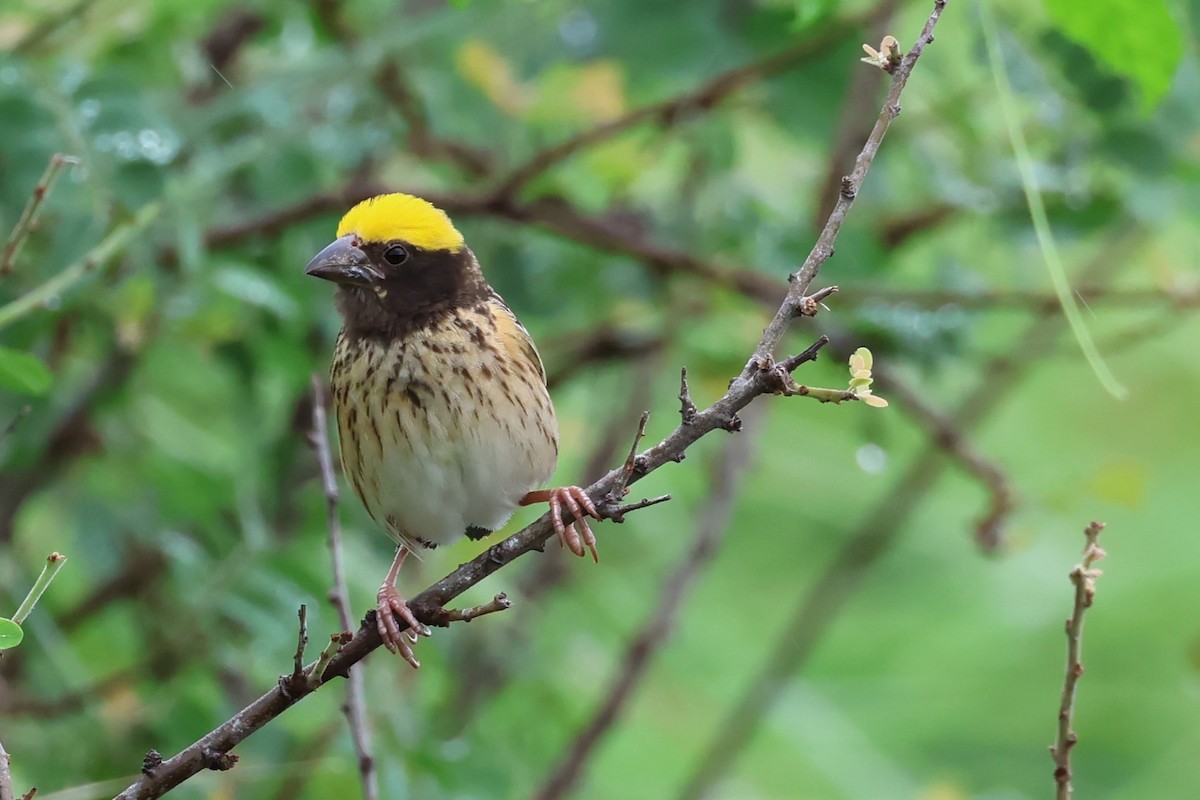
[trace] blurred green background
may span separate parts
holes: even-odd
[[[60,800],[112,797],[135,777],[148,748],[171,754],[218,724],[289,672],[302,601],[316,640],[335,630],[323,500],[308,430],[311,374],[324,375],[338,323],[328,287],[301,274],[353,200],[383,188],[431,195],[449,209],[496,285],[542,346],[563,428],[560,482],[586,481],[621,462],[641,408],[651,409],[651,443],[678,424],[678,367],[687,365],[696,401],[712,402],[747,360],[789,272],[802,262],[881,105],[888,77],[857,59],[886,32],[911,47],[931,1],[509,2],[7,0],[0,14],[0,236],[8,235],[54,152],[72,154],[0,293],[0,314],[117,233],[114,256],[0,326],[0,612],[14,609],[52,549],[71,559],[26,625],[26,642],[0,659],[0,740],[12,755],[17,788]],[[1087,627],[1074,759],[1080,798],[1187,797],[1200,788],[1200,538],[1192,535],[1198,479],[1200,141],[1195,3],[1020,1],[994,8],[996,37],[1060,251],[1093,336],[1130,397],[1122,403],[1102,390],[1062,322],[1032,229],[975,2],[952,0],[818,285],[842,285],[819,318],[797,322],[786,347],[797,352],[826,330],[836,341],[796,378],[811,385],[844,387],[848,353],[869,345],[889,409],[763,397],[737,436],[717,432],[634,488],[636,497],[670,492],[676,500],[600,526],[601,565],[535,553],[475,588],[474,603],[506,590],[515,608],[421,642],[419,673],[379,651],[364,664],[382,797],[518,798],[536,794],[594,713],[698,534],[724,534],[714,558],[699,567],[670,629],[653,633],[650,668],[582,768],[572,797],[867,798],[1047,798],[1073,566],[1089,519],[1107,520],[1105,571]],[[243,743],[235,770],[200,774],[171,794],[183,798],[360,797],[355,758],[335,682]],[[590,144],[495,201],[505,176],[544,149],[644,106],[678,97],[746,64],[744,85],[659,113]],[[354,611],[367,610],[391,548],[351,497],[341,506]],[[466,540],[405,568],[400,587],[413,593],[483,549]]]

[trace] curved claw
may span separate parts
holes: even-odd
[[[414,668],[419,668],[420,664],[413,652],[411,645],[417,641],[419,635],[430,636],[430,630],[419,622],[412,613],[404,600],[394,588],[386,585],[380,589],[377,598],[378,602],[376,618],[377,628],[384,646],[394,654],[398,654]],[[401,623],[407,628],[402,630]]]
[[[599,562],[595,536],[587,522],[587,517],[602,519],[590,497],[579,486],[569,486],[551,490],[548,497],[554,529],[562,545],[578,556],[583,557],[588,550],[595,561]],[[563,520],[564,508],[574,519],[573,523],[568,527]]]

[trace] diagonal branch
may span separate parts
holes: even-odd
[[[935,0],[934,9],[916,42],[892,73],[892,81],[882,109],[871,132],[857,158],[852,173],[843,177],[838,199],[812,250],[799,270],[789,276],[790,287],[787,297],[766,330],[751,362],[766,366],[771,364],[773,355],[791,320],[801,312],[803,298],[825,262],[833,255],[835,241],[891,123],[900,113],[899,101],[912,70],[924,49],[933,39],[933,31],[944,9],[946,0]]]
[[[57,153],[52,156],[44,173],[35,187],[28,202],[0,253],[0,277],[10,274],[26,238],[34,231],[42,205],[50,192],[59,173],[65,166],[78,164],[79,160],[72,156]]]
[[[689,424],[683,424],[654,446],[637,455],[631,475],[622,465],[585,489],[594,502],[603,503],[616,487],[625,487],[666,464],[679,461],[690,446],[714,430],[737,430],[739,412],[761,395],[777,393],[780,378],[772,357],[792,318],[809,309],[804,294],[824,262],[832,253],[834,242],[891,121],[899,112],[898,99],[944,8],[945,0],[938,0],[915,46],[894,69],[885,106],[851,176],[847,177],[835,208],[812,253],[798,272],[790,276],[791,288],[741,374],[733,378],[725,395],[693,416]],[[235,746],[331,678],[342,675],[382,644],[370,611],[357,632],[311,685],[290,690],[278,685],[240,711],[235,716],[145,775],[119,795],[118,800],[145,800],[158,797],[212,764],[214,755],[228,754]],[[541,551],[554,532],[547,514],[522,530],[491,547],[409,601],[409,607],[423,624],[435,624],[444,616],[447,603],[519,557],[534,550]]]
[[[664,127],[677,125],[692,116],[715,108],[732,95],[751,85],[794,68],[805,61],[824,54],[837,45],[855,28],[889,12],[895,0],[886,1],[862,14],[831,23],[792,47],[762,59],[722,73],[695,89],[665,100],[633,109],[622,116],[591,128],[533,155],[527,162],[513,170],[499,182],[494,192],[495,198],[512,198],[525,186],[537,177],[578,153],[642,124],[656,123]]]

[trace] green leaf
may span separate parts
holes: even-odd
[[[280,286],[272,277],[254,270],[235,266],[228,266],[216,272],[214,276],[214,282],[221,290],[242,301],[266,308],[282,318],[293,317],[297,312],[297,304]]]
[[[0,618],[0,650],[4,650],[13,648],[19,645],[23,638],[23,631],[20,625],[10,619],[4,618]]]
[[[0,347],[0,387],[23,394],[32,395],[44,395],[50,388],[53,382],[53,375],[45,364],[35,356],[23,351]]]
[[[797,0],[795,7],[795,19],[793,23],[793,30],[799,32],[807,29],[826,19],[837,6],[837,0]]]
[[[1170,14],[1164,0],[1046,0],[1047,11],[1056,25],[1065,36],[1090,51],[1095,58],[1115,73],[1131,80],[1142,90],[1142,110],[1152,109],[1167,91],[1182,56],[1181,29]]]

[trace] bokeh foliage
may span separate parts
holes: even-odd
[[[146,223],[116,258],[0,332],[0,428],[20,419],[0,440],[0,605],[15,607],[49,550],[72,558],[0,667],[0,732],[22,786],[36,782],[44,796],[94,781],[107,784],[60,797],[111,797],[136,773],[146,749],[172,753],[225,719],[290,668],[296,605],[308,602],[313,631],[334,630],[321,488],[306,437],[310,374],[324,372],[337,324],[327,287],[302,276],[303,265],[332,235],[346,187],[376,186],[444,197],[491,279],[542,344],[564,430],[560,480],[575,481],[616,424],[615,465],[633,429],[629,412],[651,407],[651,439],[675,426],[678,365],[687,364],[697,401],[713,400],[745,362],[767,316],[760,302],[537,219],[519,220],[477,203],[504,173],[555,142],[802,42],[818,42],[789,70],[749,85],[717,106],[632,128],[565,161],[522,188],[521,202],[555,199],[639,242],[647,241],[779,281],[805,257],[835,185],[878,109],[886,77],[857,62],[861,43],[891,31],[907,46],[929,10],[927,2],[488,2],[327,3],[9,0],[0,13],[0,229],[10,230],[53,152],[78,157],[56,185],[12,275],[0,278],[0,304],[33,290],[137,217]],[[978,482],[952,465],[902,519],[893,545],[869,568],[795,680],[788,680],[716,794],[731,798],[1029,798],[1047,795],[1072,565],[1088,518],[1107,519],[1109,559],[1086,635],[1075,782],[1084,798],[1185,796],[1199,784],[1197,538],[1189,535],[1196,470],[1198,175],[1194,4],[1022,0],[998,9],[1001,43],[1059,245],[1080,282],[1117,288],[1088,305],[1088,322],[1132,399],[1120,404],[1103,393],[1066,337],[1014,349],[1017,333],[1045,310],[1048,291],[972,3],[953,0],[821,280],[842,285],[823,318],[846,336],[799,381],[844,387],[847,356],[863,343],[931,407],[947,410],[977,384],[1003,397],[970,440],[1009,477],[1020,501],[998,553],[981,555],[971,533],[988,500]],[[384,797],[528,797],[589,714],[707,506],[709,468],[726,443],[713,436],[636,489],[677,499],[601,529],[602,565],[526,559],[479,587],[476,602],[508,589],[516,608],[422,642],[419,674],[378,653],[365,666]],[[769,651],[789,647],[786,617],[930,438],[900,402],[885,410],[770,399],[724,548],[702,578],[649,676],[591,764],[580,797],[672,797]],[[175,797],[356,797],[357,775],[336,686],[309,699],[243,745],[236,770],[198,775]],[[389,556],[387,543],[352,500],[342,506],[354,608],[367,609]],[[389,65],[404,77],[429,136],[487,154],[479,170],[420,146],[415,118],[378,79]],[[418,588],[481,549],[466,540],[405,571],[401,585]],[[251,235],[230,232],[318,195],[336,199]],[[1026,366],[1017,381],[988,384],[988,359],[1003,352]],[[619,357],[576,365],[599,330]],[[813,337],[805,322],[789,342],[798,351]],[[525,603],[523,588],[555,583]]]

